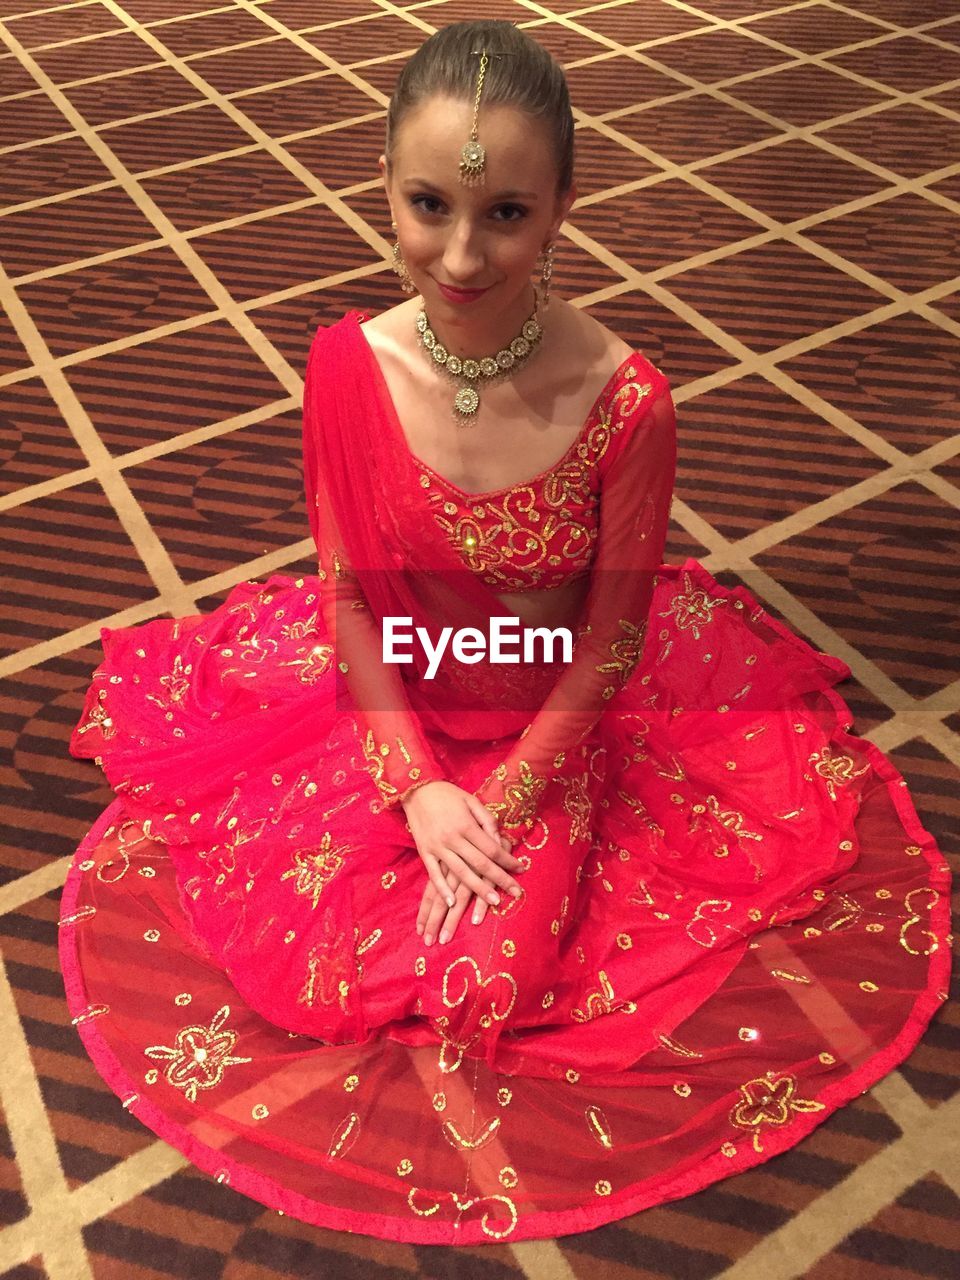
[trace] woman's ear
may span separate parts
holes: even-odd
[[[391,220],[395,222],[395,217],[391,192],[391,184],[386,162],[386,156],[382,153],[378,160],[378,166],[380,170],[382,182],[386,193],[391,214]]]
[[[567,191],[557,200],[554,220],[551,225],[548,242],[555,241],[559,236],[561,227],[578,196],[578,191],[574,181]]]

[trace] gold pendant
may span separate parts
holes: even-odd
[[[454,406],[462,417],[470,417],[476,413],[479,403],[479,394],[473,386],[465,385],[458,391],[454,401]]]
[[[460,167],[461,181],[466,182],[477,182],[484,173],[485,161],[485,151],[482,145],[476,140],[469,140],[462,148]]]

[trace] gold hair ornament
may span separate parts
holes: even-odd
[[[470,137],[462,148],[460,166],[460,182],[465,185],[476,185],[483,181],[486,155],[484,147],[478,140],[478,115],[480,99],[488,60],[487,51],[471,51],[480,54],[480,64],[475,97],[473,121]]]

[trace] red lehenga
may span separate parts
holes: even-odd
[[[639,352],[619,366],[565,457],[528,483],[486,495],[465,494],[410,455],[357,310],[315,336],[305,382],[304,463],[318,574],[241,583],[214,613],[102,632],[104,650],[69,748],[98,761],[118,795],[79,847],[63,894],[61,954],[71,1015],[99,1072],[133,1114],[197,1165],[250,1197],[312,1223],[399,1240],[467,1245],[580,1232],[694,1190],[781,1153],[910,1053],[946,993],[949,873],[898,772],[874,745],[850,733],[850,710],[833,688],[850,670],[770,617],[746,588],[724,588],[695,560],[661,564],[675,464],[675,421],[668,379]],[[522,861],[522,892],[428,949],[414,929],[426,877],[399,800],[431,778],[450,778],[488,804]],[[585,574],[591,583],[569,665],[446,662],[429,681],[418,648],[404,667],[379,662],[380,619],[393,614],[433,625],[484,623],[506,612],[492,591],[545,590]]]

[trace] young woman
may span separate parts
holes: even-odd
[[[72,1016],[98,1069],[133,1114],[204,1169],[248,1195],[314,1223],[400,1240],[464,1244],[556,1235],[586,1229],[692,1191],[779,1153],[903,1060],[937,1008],[946,983],[947,869],[892,763],[851,729],[849,708],[833,689],[850,671],[769,616],[746,588],[722,588],[696,560],[662,564],[677,448],[668,376],[584,312],[548,294],[552,246],[574,201],[572,121],[564,74],[542,48],[506,22],[450,25],[427,41],[403,71],[391,104],[381,172],[398,238],[394,264],[411,298],[376,317],[354,309],[315,336],[306,372],[303,459],[317,575],[240,584],[214,613],[109,631],[70,750],[100,763],[118,795],[79,848],[63,897],[62,958]],[[569,644],[549,652],[543,632]]]

